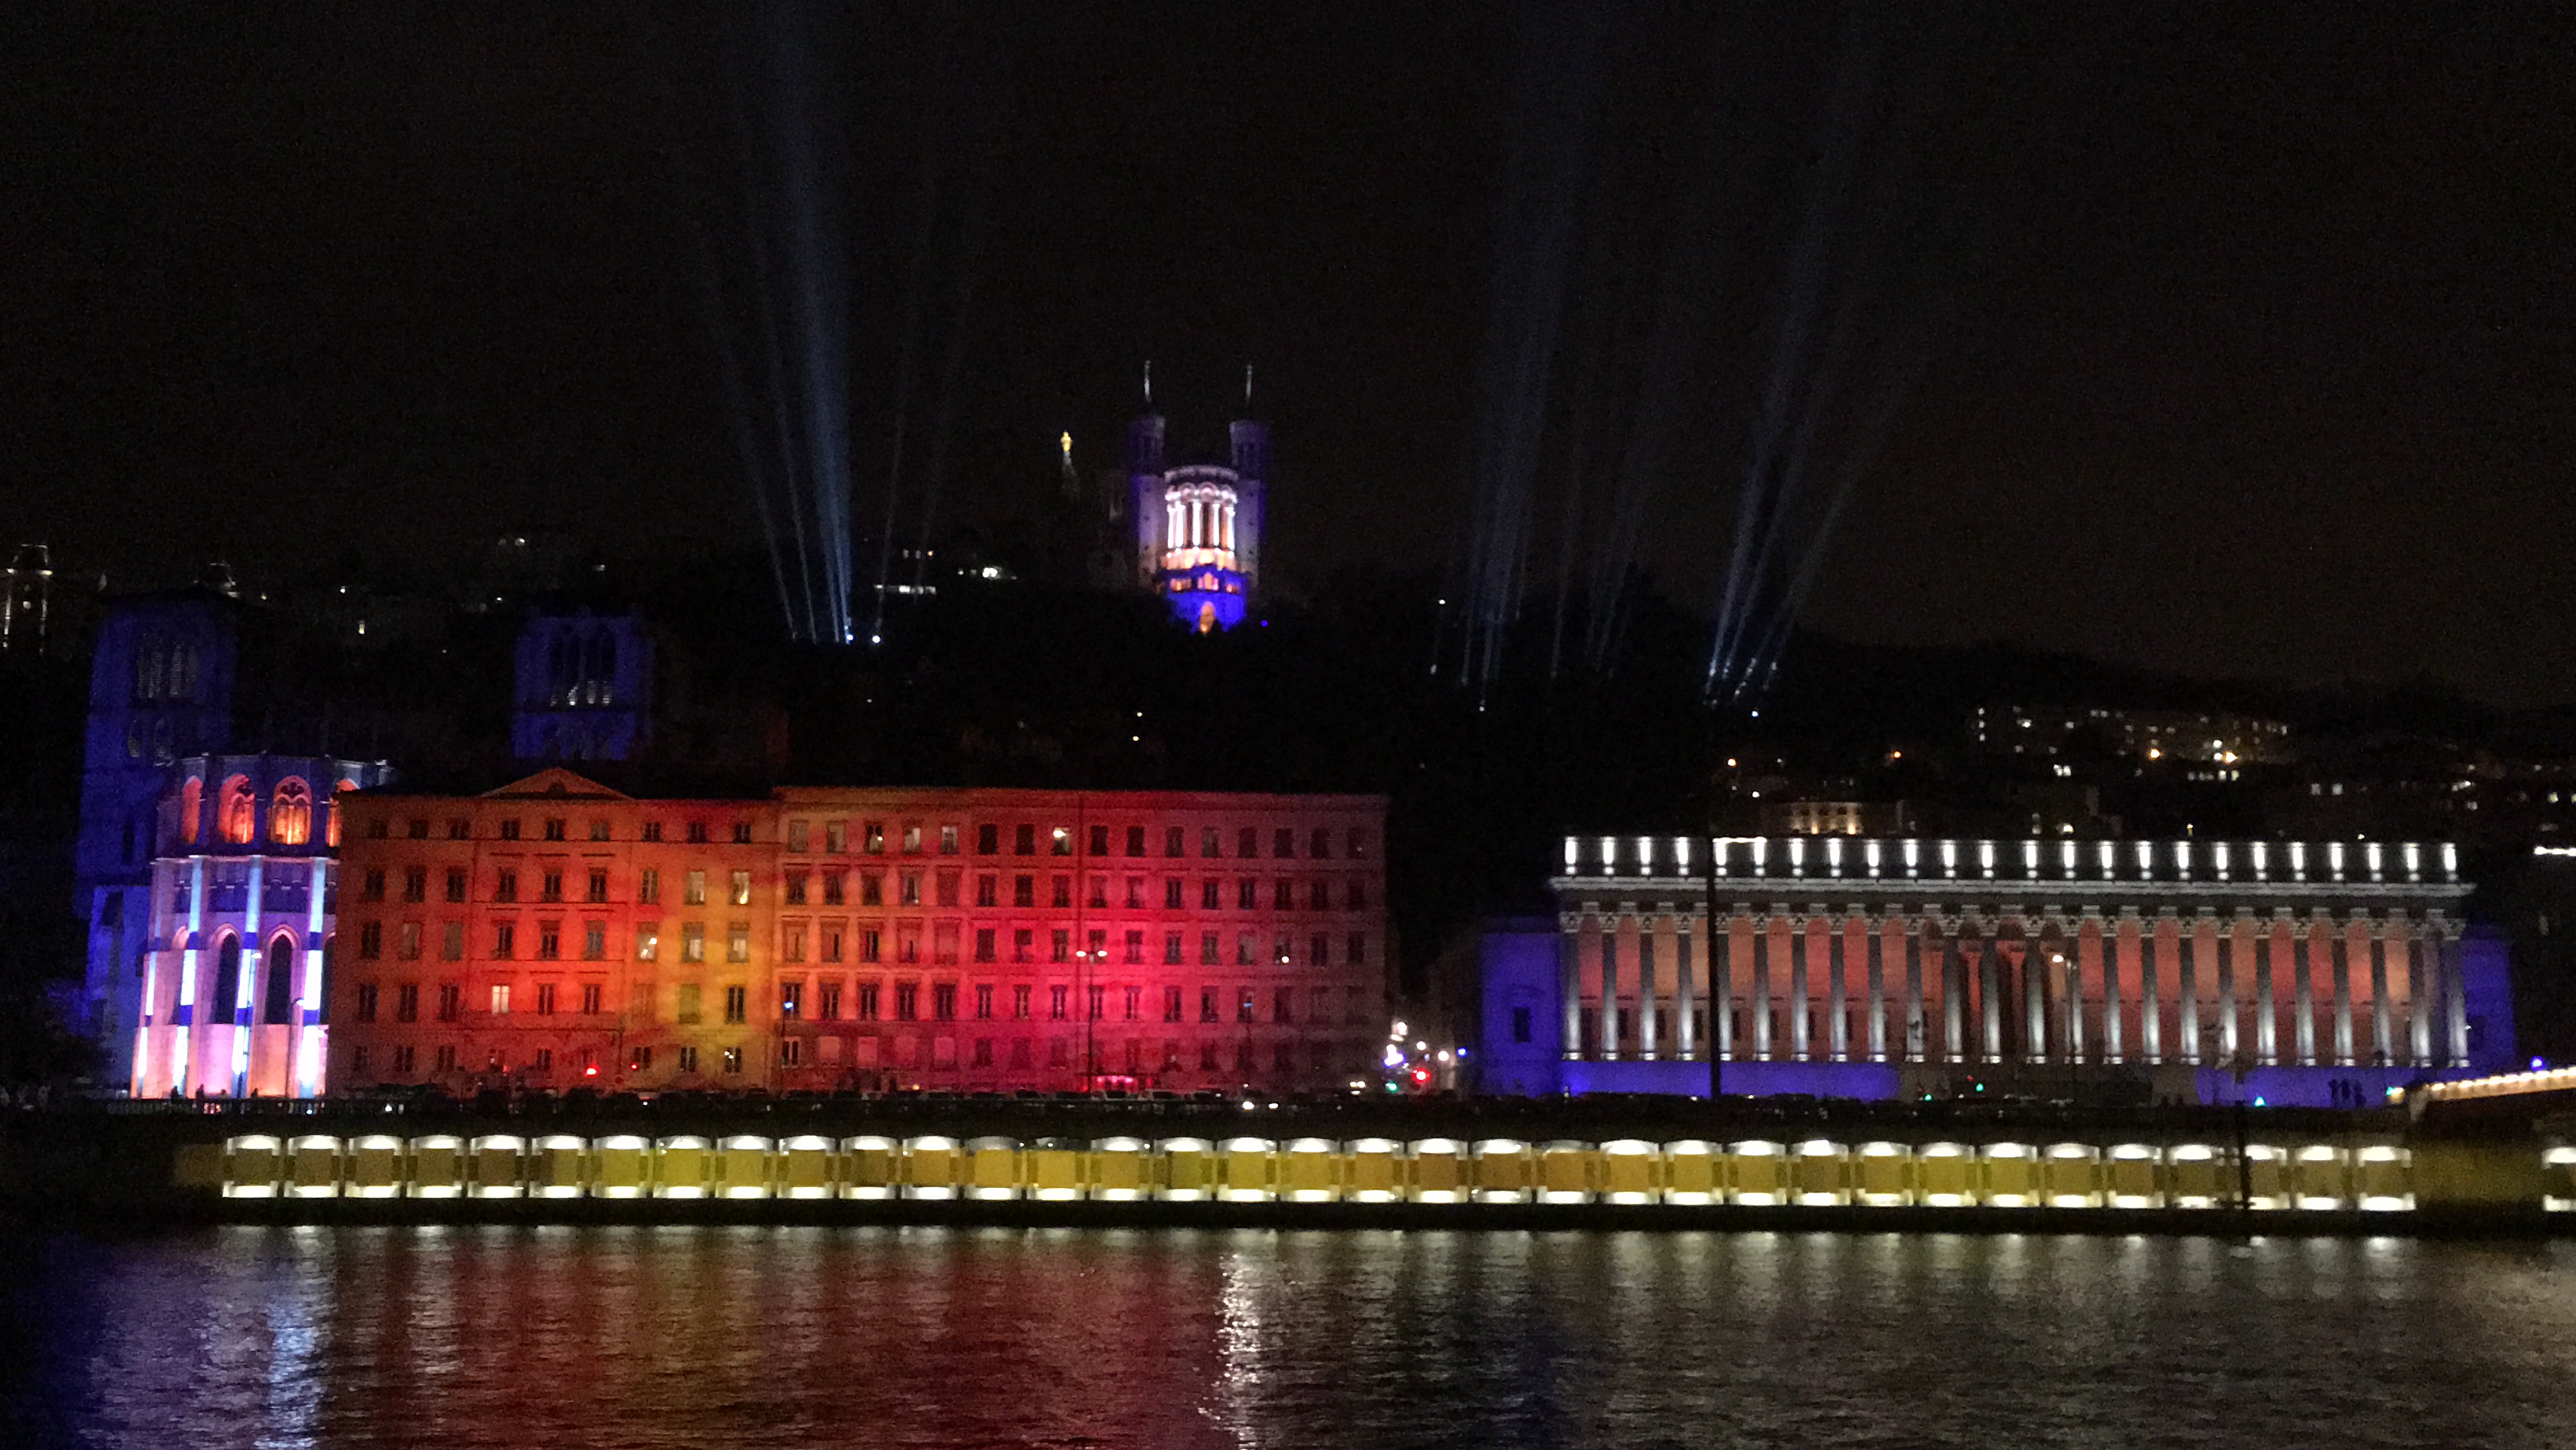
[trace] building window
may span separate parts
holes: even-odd
[[[922,904],[921,885],[921,873],[908,871],[899,874],[899,905],[906,907],[917,907]]]
[[[1033,989],[1026,985],[1018,985],[1013,988],[1013,1020],[1027,1021],[1031,1019],[1032,1011],[1031,1001]]]
[[[872,1022],[880,1019],[880,987],[877,983],[869,982],[860,984],[858,995],[858,1020]]]
[[[1055,985],[1050,988],[1050,1020],[1059,1021],[1067,1020],[1069,1004],[1069,987],[1062,985]]]
[[[1295,856],[1295,833],[1293,829],[1284,827],[1274,830],[1272,856],[1279,859],[1289,859]]]
[[[823,904],[835,906],[844,905],[846,901],[845,873],[838,871],[824,872],[823,881]]]
[[[518,819],[512,818],[499,821],[498,832],[499,838],[505,840],[517,840],[521,838],[521,823]]]
[[[922,827],[916,823],[907,823],[902,827],[901,840],[901,851],[907,855],[916,855],[921,853],[923,842]]]
[[[882,822],[868,821],[863,823],[863,853],[874,855],[883,854],[885,846],[885,829]]]
[[[419,1003],[419,989],[417,984],[406,983],[398,985],[395,1019],[398,1023],[412,1023],[418,1021]]]
[[[737,964],[746,963],[750,960],[750,926],[746,923],[733,923],[728,925],[726,951],[726,962]]]
[[[746,1020],[747,1002],[747,989],[741,985],[727,985],[724,990],[723,1021],[728,1024],[740,1024]]]
[[[365,902],[383,902],[386,894],[386,872],[380,868],[368,868],[362,876],[361,900]]]
[[[861,874],[861,902],[863,906],[875,907],[884,905],[883,878],[880,873],[867,872]]]
[[[1200,1020],[1204,1023],[1214,1023],[1220,1021],[1217,992],[1216,988],[1202,988],[1200,996]]]
[[[751,895],[751,873],[746,870],[734,870],[730,876],[729,904],[740,906],[750,905]]]
[[[677,1060],[677,1070],[683,1074],[695,1074],[698,1069],[698,1049],[694,1046],[685,1045],[678,1048],[675,1055]]]
[[[1032,824],[1019,824],[1014,827],[1014,843],[1013,854],[1023,856],[1034,855],[1036,851],[1036,827]]]
[[[638,904],[659,904],[658,868],[647,867],[638,872],[637,898]]]
[[[437,1021],[452,1022],[458,1020],[461,1010],[461,985],[453,983],[440,985],[438,1002]]]
[[[1317,827],[1311,831],[1309,846],[1309,855],[1318,860],[1329,859],[1331,854],[1331,836],[1329,828]]]
[[[1347,942],[1346,964],[1352,966],[1364,966],[1368,964],[1366,933],[1350,933]]]
[[[682,950],[681,961],[685,963],[703,962],[705,958],[704,927],[702,923],[690,922],[682,926]]]
[[[509,1015],[511,1008],[512,987],[508,984],[493,984],[490,989],[490,1011],[492,1015],[499,1016]]]
[[[1142,987],[1130,985],[1124,988],[1123,999],[1126,1019],[1131,1021],[1140,1019]]]
[[[505,870],[496,873],[494,900],[499,903],[515,903],[518,899],[518,876],[516,870]]]
[[[794,1037],[781,1039],[779,1046],[779,1062],[782,1067],[793,1068],[801,1066],[801,1054],[802,1039]]]
[[[810,849],[810,823],[799,818],[788,822],[786,828],[786,848],[790,853],[804,854]]]
[[[911,1021],[917,1019],[917,984],[899,983],[896,987],[896,1019],[900,1021]]]
[[[1200,853],[1203,858],[1217,858],[1222,856],[1222,834],[1219,828],[1210,826],[1202,828]]]
[[[939,852],[943,855],[955,855],[959,853],[960,841],[960,827],[955,824],[944,824],[940,827]]]
[[[977,928],[975,936],[974,961],[981,963],[989,963],[996,961],[996,930],[992,928]]]
[[[837,963],[843,961],[843,930],[837,923],[821,928],[821,960],[827,963]]]
[[[1238,882],[1238,910],[1251,911],[1259,908],[1258,881],[1245,877]]]
[[[515,954],[515,927],[513,923],[504,922],[495,924],[492,956],[497,959],[511,959]]]
[[[644,962],[655,962],[658,957],[658,923],[639,923],[636,928],[636,960]]]
[[[581,1013],[587,1016],[595,1016],[601,1013],[603,1002],[603,985],[598,983],[584,983],[581,989]]]
[[[353,1074],[363,1078],[369,1073],[371,1052],[367,1046],[361,1045],[353,1049],[351,1059]]]
[[[1259,958],[1259,944],[1257,936],[1252,932],[1238,933],[1236,959],[1236,965],[1256,965]]]
[[[612,839],[611,823],[605,819],[594,819],[589,825],[589,838],[594,842],[606,842]]]
[[[1216,1072],[1219,1068],[1219,1048],[1213,1041],[1201,1044],[1199,1067],[1202,1072]]]
[[[442,1045],[437,1048],[434,1055],[434,1071],[441,1074],[454,1073],[457,1069],[458,1063],[457,1048],[453,1045]]]
[[[989,1038],[980,1038],[975,1040],[973,1052],[973,1066],[980,1068],[987,1068],[993,1065],[993,1041]]]
[[[1145,933],[1140,929],[1130,929],[1125,932],[1123,962],[1130,965],[1142,965],[1145,961]]]
[[[1050,835],[1050,854],[1054,856],[1070,856],[1074,854],[1074,838],[1070,827],[1057,826],[1052,828]]]
[[[806,960],[806,939],[805,928],[799,924],[783,928],[781,947],[783,959],[791,963],[800,963]]]
[[[659,821],[646,821],[641,828],[641,840],[648,842],[659,842],[663,840],[663,823]]]
[[[541,890],[540,899],[544,902],[560,902],[563,898],[563,874],[559,871],[546,871],[541,874]]]
[[[1163,1013],[1163,1020],[1172,1023],[1183,1021],[1183,996],[1182,989],[1178,987],[1167,987],[1164,992]]]
[[[362,1023],[372,1023],[376,1020],[378,1003],[378,986],[374,983],[362,983],[356,989],[356,1020]]]
[[[821,1020],[836,1021],[841,1017],[842,997],[842,985],[837,981],[829,981],[824,984],[819,994],[818,1015]]]
[[[605,958],[606,923],[593,921],[585,924],[583,956],[586,960],[601,960]]]
[[[1172,932],[1165,935],[1163,960],[1165,965],[1182,965],[1184,960],[1184,938],[1181,933]]]
[[[1200,965],[1219,965],[1222,961],[1220,934],[1215,932],[1206,932],[1201,934],[1200,945]]]
[[[1071,909],[1073,905],[1072,888],[1072,878],[1065,875],[1057,875],[1051,879],[1051,904],[1056,910]]]
[[[1056,929],[1051,932],[1051,952],[1049,960],[1053,963],[1064,963],[1071,960],[1071,932],[1067,929]]]
[[[594,869],[587,872],[586,891],[586,900],[591,903],[604,903],[608,901],[608,873],[602,869]]]
[[[559,923],[548,921],[539,924],[538,934],[537,959],[552,960],[559,958]]]
[[[648,1046],[638,1046],[630,1052],[628,1063],[628,1071],[638,1073],[649,1072],[652,1064],[652,1049]]]
[[[445,874],[443,899],[450,904],[463,904],[467,899],[467,872],[459,868],[450,868]]]
[[[1274,883],[1273,900],[1273,910],[1286,911],[1294,909],[1294,897],[1293,882],[1283,878]]]
[[[1212,911],[1221,909],[1222,899],[1222,882],[1216,878],[1208,878],[1202,881],[1201,902],[1202,909]]]
[[[753,825],[748,822],[738,822],[733,825],[731,835],[734,844],[753,844]]]
[[[1293,989],[1285,987],[1274,988],[1274,1011],[1272,1020],[1277,1023],[1291,1023],[1294,1019],[1292,1003]]]
[[[835,819],[826,823],[826,851],[832,854],[845,854],[847,850],[847,824],[845,820]]]
[[[1237,855],[1246,859],[1256,858],[1259,853],[1258,828],[1246,825],[1238,830]]]
[[[807,905],[808,876],[803,871],[787,872],[784,879],[784,900],[786,905],[799,906]]]
[[[675,996],[675,1022],[681,1025],[695,1025],[702,1020],[702,986],[697,983],[683,983],[678,986]]]
[[[998,854],[999,849],[998,836],[998,826],[990,822],[977,825],[977,854],[988,856]]]
[[[421,953],[421,928],[419,922],[407,921],[400,924],[397,937],[397,957],[401,960],[417,960]]]
[[[1131,825],[1126,828],[1125,845],[1125,855],[1132,858],[1146,856],[1146,828],[1141,825]]]
[[[359,957],[363,960],[376,960],[382,957],[382,928],[380,923],[371,921],[361,924],[359,934]]]
[[[420,903],[426,901],[426,869],[418,866],[405,868],[402,900],[407,903]]]
[[[706,872],[701,869],[692,869],[685,873],[683,905],[705,905],[706,897]]]
[[[933,986],[934,1016],[936,1020],[946,1022],[955,1020],[957,1008],[957,987],[952,983],[940,983]]]
[[[881,932],[875,928],[867,928],[860,931],[860,961],[868,963],[875,963],[881,961]]]
[[[548,818],[543,821],[542,829],[543,839],[552,842],[560,842],[566,840],[566,822],[561,818]]]
[[[1255,1002],[1253,990],[1245,987],[1239,991],[1237,1003],[1236,1018],[1237,1023],[1249,1023],[1255,1021]]]
[[[1186,829],[1177,825],[1166,828],[1164,856],[1171,858],[1178,858],[1186,855]]]
[[[783,980],[780,984],[780,1016],[782,1020],[797,1020],[801,1014],[801,1004],[805,985],[801,978]]]
[[[537,986],[534,1011],[541,1016],[550,1016],[555,1014],[557,1001],[557,989],[553,983],[542,983]]]

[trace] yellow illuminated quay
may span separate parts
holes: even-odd
[[[2427,1148],[2384,1133],[2242,1142],[1783,1138],[1715,1140],[1197,1136],[1016,1139],[1002,1136],[492,1133],[244,1133],[181,1150],[181,1181],[231,1200],[596,1201],[678,1205],[694,1199],[900,1204],[1049,1203],[1247,1205],[1633,1206],[1681,1208],[2171,1210],[2404,1216],[2418,1209],[2441,1177],[2456,1197],[2518,1199],[2576,1225],[2576,1146],[2478,1147],[2465,1163],[2449,1145]]]

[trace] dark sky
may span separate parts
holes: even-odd
[[[1904,205],[1943,202],[1942,321],[1820,568],[1807,620],[1861,640],[2005,639],[2197,674],[2322,681],[2432,675],[2503,702],[2576,701],[2576,345],[2576,30],[2563,6],[2004,6],[1905,37],[1888,59],[1916,161]],[[731,153],[721,11],[503,6],[19,7],[0,17],[0,521],[73,565],[153,584],[220,554],[256,569],[325,572],[347,553],[428,569],[504,527],[560,527],[622,552],[751,535],[726,414],[718,407],[690,229]],[[1059,429],[1104,465],[1146,356],[1180,437],[1214,436],[1250,359],[1276,436],[1272,558],[1311,586],[1345,563],[1447,566],[1464,504],[1516,60],[1498,6],[1033,6],[967,21],[971,43],[940,61],[933,6],[862,8],[826,29],[839,121],[822,139],[850,162],[851,385],[862,520],[874,514],[927,135],[992,138],[990,171],[952,168],[924,332],[935,351],[955,328],[955,276],[971,274],[946,491],[956,518],[989,517],[1047,478]],[[1679,458],[1663,485],[1642,561],[1684,599],[1712,591],[1835,35],[1829,6],[1766,7],[1713,30],[1643,2],[1624,23],[1585,194],[1586,233],[1655,256],[1691,168],[1721,163],[1721,291]],[[973,117],[924,132],[925,98]],[[970,266],[954,256],[969,223],[985,238]]]

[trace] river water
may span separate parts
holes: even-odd
[[[0,1433],[10,1445],[179,1447],[1358,1446],[2066,1445],[2231,1447],[2576,1445],[2576,1244],[1861,1234],[689,1228],[233,1228],[149,1237],[19,1236],[0,1243]]]

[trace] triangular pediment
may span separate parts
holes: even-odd
[[[628,800],[633,798],[562,767],[551,767],[483,794],[485,799],[583,799]]]

